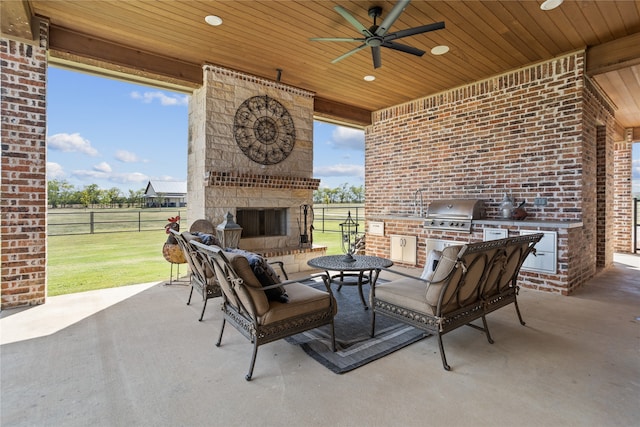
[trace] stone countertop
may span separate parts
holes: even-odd
[[[563,229],[583,227],[583,221],[550,220],[531,218],[526,218],[523,220],[519,220],[495,218],[483,218],[485,219],[474,220],[473,223],[479,225],[507,226],[526,227],[545,227]],[[365,221],[408,221],[423,222],[427,220],[423,217],[405,214],[391,214],[389,215],[382,215],[367,217]]]
[[[523,220],[503,219],[495,218],[494,219],[484,218],[486,219],[474,220],[473,223],[479,225],[511,226],[524,227],[538,227],[561,228],[577,228],[583,226],[583,222],[579,221],[546,220],[531,218],[526,218]]]

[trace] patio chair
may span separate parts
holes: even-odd
[[[248,372],[245,377],[247,381],[251,380],[255,364],[258,346],[325,325],[330,325],[333,352],[335,350],[334,317],[337,310],[337,305],[332,293],[327,275],[321,275],[326,291],[316,289],[296,281],[287,281],[264,287],[255,276],[246,257],[236,253],[224,252],[220,247],[204,245],[193,240],[190,244],[200,253],[214,271],[222,290],[223,310],[224,318],[216,346],[220,346],[226,322],[228,322],[253,343],[253,352]],[[264,290],[273,289],[280,286],[284,287],[289,301],[268,300]]]
[[[215,277],[213,270],[208,267],[202,257],[188,242],[196,237],[188,232],[179,233],[174,230],[170,230],[176,239],[185,256],[190,269],[190,280],[191,288],[188,299],[187,305],[190,304],[194,289],[197,288],[202,296],[204,302],[199,320],[202,321],[207,305],[208,299],[221,296],[222,294],[220,287],[217,283]]]

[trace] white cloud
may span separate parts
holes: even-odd
[[[348,176],[364,177],[364,166],[355,164],[335,164],[337,165],[323,166],[319,166],[314,168],[314,176],[319,177]]]
[[[116,160],[118,160],[124,163],[135,163],[140,161],[139,157],[134,153],[124,150],[118,150],[115,155]]]
[[[149,181],[149,177],[143,173],[135,172],[130,173],[121,173],[113,174],[109,177],[109,181],[122,184],[139,183]]]
[[[347,149],[364,151],[364,131],[357,129],[345,127],[337,127],[332,133],[332,140],[328,143],[337,149]]]
[[[50,180],[64,178],[66,175],[63,168],[60,164],[53,162],[47,162],[46,167],[47,175],[47,179]]]
[[[158,100],[162,106],[184,106],[188,105],[189,97],[186,95],[178,95],[174,94],[168,95],[166,93],[158,91],[141,93],[136,91],[130,93],[132,99],[140,100],[144,103],[151,103],[155,100]]]
[[[93,170],[100,172],[108,173],[112,171],[112,169],[110,165],[106,162],[102,162],[93,166]]]
[[[67,152],[78,152],[86,154],[90,156],[95,157],[99,155],[98,151],[92,146],[90,141],[84,138],[78,133],[69,134],[67,133],[59,133],[48,137],[47,140],[48,148],[58,151]]]
[[[108,176],[108,174],[104,172],[93,170],[74,170],[71,174],[75,177],[82,180],[99,179],[106,179]]]
[[[141,183],[149,180],[148,176],[140,172],[122,173],[116,173],[112,172],[110,166],[105,163],[101,163],[101,164],[94,166],[94,170],[74,170],[72,175],[77,178],[84,181],[103,180],[119,184]],[[104,166],[105,164],[109,170],[99,170],[100,166]]]

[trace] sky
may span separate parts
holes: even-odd
[[[48,68],[47,122],[47,175],[49,180],[65,180],[79,190],[90,184],[96,184],[102,189],[119,188],[125,196],[132,190],[144,190],[149,181],[187,181],[188,95],[53,67]],[[314,125],[314,178],[321,179],[320,187],[359,186],[364,185],[364,131],[316,121]]]
[[[143,190],[149,181],[187,181],[188,95],[57,68],[49,66],[47,109],[48,118],[47,141],[47,179],[65,180],[78,189],[94,183],[101,189],[120,188],[125,196],[131,190]],[[364,185],[364,131],[316,121],[314,125],[314,178],[321,179],[320,187],[359,186]],[[632,193],[640,198],[640,142],[633,145],[633,160]]]

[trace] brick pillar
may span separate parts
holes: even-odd
[[[2,267],[0,293],[0,309],[45,303],[46,291],[46,250],[47,244],[46,225],[47,203],[46,154],[46,86],[48,23],[43,21],[40,25],[39,38],[33,44],[2,38],[0,40],[1,127],[2,167],[0,186]]]

